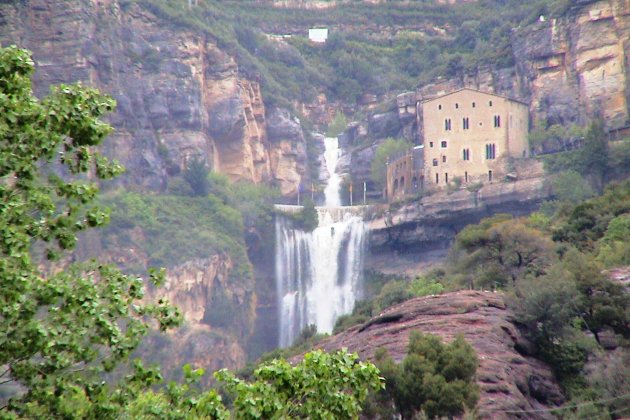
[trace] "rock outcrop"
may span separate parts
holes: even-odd
[[[284,193],[295,191],[306,171],[305,154],[286,154],[287,143],[294,149],[305,148],[300,123],[281,143],[267,141],[266,113],[283,112],[265,109],[258,82],[243,77],[234,58],[224,52],[206,35],[179,27],[135,3],[112,0],[87,1],[83,0],[62,1],[30,0],[0,4],[0,42],[4,45],[13,43],[32,50],[37,67],[34,83],[38,94],[45,94],[51,84],[81,81],[112,95],[119,105],[110,119],[117,131],[108,139],[106,152],[126,165],[127,173],[121,180],[136,188],[164,190],[169,176],[181,172],[192,158],[201,158],[214,170],[226,174],[233,180],[249,180],[255,182],[279,180]]]
[[[230,279],[234,266],[230,256],[225,255],[213,255],[208,258],[188,261],[175,267],[169,268],[165,285],[149,295],[154,300],[158,298],[165,298],[177,306],[182,312],[186,321],[191,324],[205,324],[212,328],[217,329],[229,327],[230,332],[239,337],[247,337],[251,332],[254,319],[254,312],[256,301],[253,289],[253,282],[242,281],[240,285]]]
[[[536,119],[556,123],[581,122],[585,119],[600,116],[604,118],[610,128],[617,128],[629,122],[629,107],[630,89],[627,76],[630,69],[630,62],[627,58],[630,54],[630,3],[625,0],[578,1],[561,19],[544,20],[514,32],[513,45],[517,73],[523,94],[530,98],[532,116]]]
[[[543,200],[551,197],[551,191],[545,182],[543,169],[540,162],[532,160],[521,160],[516,162],[517,179],[511,182],[501,181],[480,185],[478,190],[462,188],[455,191],[442,191],[402,205],[398,210],[386,213],[370,221],[370,245],[372,257],[366,258],[366,266],[386,273],[403,272],[412,275],[424,270],[426,266],[444,257],[456,234],[468,224],[477,223],[483,218],[502,212],[517,215],[526,215],[536,210]]]
[[[459,333],[475,348],[479,358],[477,381],[480,388],[480,399],[477,407],[480,417],[493,419],[524,418],[537,419],[556,418],[543,410],[555,407],[563,403],[564,397],[549,367],[540,361],[527,355],[526,349],[532,347],[512,321],[512,316],[500,293],[473,291],[463,291],[413,299],[390,308],[364,324],[355,326],[346,331],[324,340],[317,346],[328,351],[344,348],[357,353],[363,359],[372,358],[378,348],[386,348],[395,361],[401,361],[406,353],[410,331],[439,335],[449,343]]]
[[[170,375],[175,375],[184,363],[189,363],[196,367],[201,367],[210,372],[223,368],[235,369],[244,365],[247,360],[245,345],[254,327],[256,300],[253,281],[242,280],[238,283],[230,279],[235,266],[229,255],[214,255],[207,258],[189,261],[177,266],[169,268],[165,285],[158,289],[149,290],[147,297],[153,301],[163,297],[179,308],[185,320],[185,326],[169,333],[167,338],[150,337],[140,350],[149,360],[158,361],[160,354],[167,352],[174,356],[159,361],[165,371]],[[151,348],[155,340],[160,341],[163,348]]]

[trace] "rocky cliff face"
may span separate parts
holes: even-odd
[[[480,388],[480,398],[477,408],[481,418],[504,419],[519,417],[512,411],[531,411],[522,418],[543,419],[555,417],[542,410],[559,406],[564,400],[560,388],[554,380],[550,368],[538,360],[528,356],[527,349],[532,347],[512,321],[512,316],[505,304],[501,294],[475,291],[464,291],[413,299],[388,309],[372,320],[323,341],[318,346],[328,351],[345,348],[365,359],[373,357],[377,349],[384,347],[397,362],[405,357],[410,332],[415,330],[440,336],[448,342],[460,333],[475,349],[479,358],[477,381]]]
[[[161,340],[153,335],[144,345],[142,350],[150,360],[158,359],[160,353],[169,353],[173,356],[160,361],[162,368],[170,375],[175,375],[184,363],[203,368],[210,372],[226,367],[234,369],[244,365],[247,360],[247,355],[244,346],[252,331],[254,325],[256,301],[253,282],[242,281],[237,284],[229,279],[234,268],[230,255],[214,255],[207,258],[189,261],[168,269],[166,285],[156,290],[150,290],[147,296],[152,300],[165,298],[181,310],[185,320],[185,327],[173,331],[159,346],[153,342]]]
[[[294,149],[305,149],[301,126],[293,120],[289,121],[290,131],[284,125],[288,121],[275,119],[267,121],[266,114],[286,111],[265,109],[258,82],[241,77],[235,59],[223,52],[207,36],[185,29],[177,28],[134,3],[111,0],[84,0],[62,1],[30,0],[25,2],[0,5],[0,43],[5,44],[14,43],[32,50],[38,64],[35,82],[37,93],[44,94],[52,83],[80,81],[98,87],[116,98],[119,106],[110,119],[117,130],[108,141],[107,152],[125,165],[128,171],[123,180],[127,184],[155,190],[164,189],[169,175],[175,175],[184,169],[191,158],[201,158],[214,170],[226,174],[233,180],[249,180],[255,182],[278,180],[284,194],[294,193],[300,181],[307,174],[305,156]],[[281,142],[269,141],[267,132],[286,130]]]
[[[526,215],[536,210],[544,199],[550,197],[551,193],[544,180],[544,173],[540,161],[523,160],[516,163],[517,180],[512,182],[494,182],[483,185],[478,191],[470,191],[466,189],[439,192],[406,204],[397,210],[369,221],[371,257],[366,258],[366,267],[387,273],[399,273],[404,272],[412,276],[444,257],[456,234],[468,224],[477,223],[483,218],[501,212],[517,215]]]
[[[369,181],[369,172],[364,162],[370,162],[376,147],[386,137],[402,137],[414,143],[421,143],[423,136],[423,117],[414,105],[420,101],[458,89],[467,87],[519,99],[530,104],[530,118],[533,125],[547,124],[584,124],[595,118],[602,117],[608,129],[616,129],[630,124],[630,23],[630,2],[626,0],[584,0],[576,2],[560,19],[543,19],[529,26],[515,29],[511,42],[516,66],[509,68],[479,67],[476,72],[453,79],[444,79],[419,87],[417,91],[399,94],[388,112],[371,114],[365,121],[355,123],[342,135],[345,145],[363,144],[344,158],[343,162],[355,182]]]
[[[531,108],[533,119],[546,120],[552,123],[563,123],[583,120],[589,117],[602,116],[610,128],[617,128],[629,122],[629,108],[630,88],[627,77],[630,67],[630,3],[626,0],[605,0],[601,1],[580,1],[562,18],[539,22],[527,28],[516,30],[513,42],[517,73],[523,93],[531,99]]]

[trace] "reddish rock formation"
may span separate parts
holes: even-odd
[[[416,330],[441,336],[449,343],[457,334],[463,334],[465,338],[475,349],[479,358],[477,381],[481,390],[478,411],[482,418],[502,419],[511,418],[555,418],[543,411],[525,413],[515,413],[519,411],[544,410],[560,405],[564,399],[549,367],[542,362],[526,355],[526,349],[531,346],[511,321],[511,313],[506,307],[502,294],[476,291],[463,291],[413,299],[391,308],[364,324],[356,326],[322,342],[317,346],[329,351],[346,347],[364,359],[372,357],[378,348],[385,347],[394,359],[399,361],[404,358],[410,332]]]

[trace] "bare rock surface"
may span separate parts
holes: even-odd
[[[203,159],[211,169],[225,174],[234,181],[248,180],[256,183],[278,181],[284,194],[294,191],[307,173],[305,153],[286,153],[286,148],[305,149],[301,125],[299,121],[280,143],[267,141],[266,113],[276,111],[265,108],[258,81],[245,78],[234,58],[219,48],[209,36],[175,25],[136,3],[113,0],[86,1],[82,0],[31,0],[24,2],[7,2],[0,4],[0,44],[5,45],[15,44],[32,50],[37,69],[34,80],[35,89],[38,95],[46,94],[51,84],[81,82],[98,88],[114,97],[119,105],[109,119],[116,130],[106,142],[106,153],[120,161],[128,170],[121,180],[135,189],[163,191],[170,176],[180,173],[192,158]]]
[[[475,349],[479,358],[479,366],[477,372],[477,382],[480,388],[479,413],[482,418],[502,419],[515,418],[554,418],[543,411],[524,414],[514,412],[549,409],[563,403],[564,398],[548,366],[537,359],[527,356],[525,350],[531,346],[511,320],[511,313],[504,303],[503,295],[498,293],[475,291],[462,291],[446,294],[413,299],[390,308],[364,324],[355,326],[322,342],[317,346],[328,351],[344,348],[357,353],[363,359],[372,358],[378,348],[385,348],[397,362],[404,358],[411,331],[434,334],[449,342],[460,333]]]

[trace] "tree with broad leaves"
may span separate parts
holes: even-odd
[[[105,224],[108,220],[108,213],[94,205],[99,186],[89,179],[106,180],[121,173],[122,167],[93,150],[111,132],[111,127],[98,118],[115,108],[113,100],[93,89],[78,85],[63,85],[52,88],[49,96],[41,100],[33,96],[30,79],[34,66],[28,51],[11,47],[0,49],[0,332],[0,383],[14,390],[13,396],[0,402],[0,413],[12,416],[37,417],[75,417],[79,406],[85,416],[114,417],[125,400],[123,389],[130,384],[105,385],[101,373],[111,371],[136,348],[153,319],[162,331],[178,324],[181,318],[178,310],[163,300],[153,303],[143,303],[144,279],[124,274],[114,267],[93,262],[74,264],[55,274],[46,275],[32,249],[45,249],[45,259],[57,260],[62,252],[75,248],[78,232]],[[154,271],[150,276],[155,283],[161,283],[164,272]]]
[[[35,250],[43,249],[46,260],[58,260],[62,253],[75,247],[78,232],[107,224],[109,214],[95,205],[99,186],[89,179],[107,180],[122,172],[121,166],[94,150],[112,129],[98,118],[114,108],[114,100],[94,90],[77,84],[54,87],[49,96],[41,100],[33,96],[30,79],[34,66],[28,51],[10,47],[0,50],[0,418],[197,419],[228,419],[230,413],[215,390],[199,391],[193,385],[204,372],[184,365],[184,384],[171,383],[157,392],[151,387],[163,381],[159,371],[136,360],[122,379],[105,381],[105,375],[124,363],[153,324],[163,331],[181,323],[180,312],[163,299],[153,303],[144,301],[144,280],[95,261],[66,265],[62,271],[46,274]],[[382,386],[378,371],[372,364],[358,362],[357,357],[342,351],[333,355],[317,352],[306,355],[302,363],[293,368],[284,361],[273,361],[255,371],[256,381],[251,384],[237,379],[226,370],[216,375],[236,396],[233,411],[246,417],[255,414],[259,401],[269,418],[279,418],[287,414],[317,418],[355,418],[368,391]],[[164,270],[150,271],[150,280],[158,286],[164,281]]]

